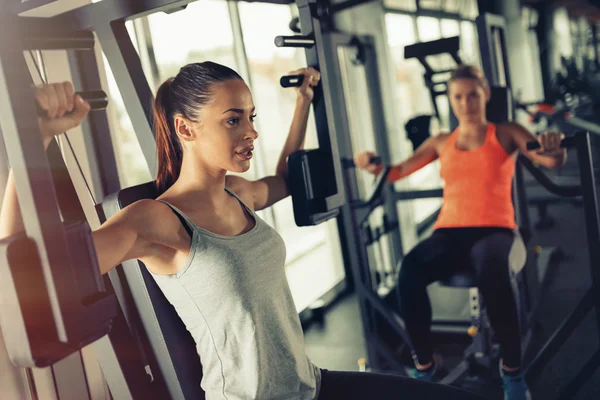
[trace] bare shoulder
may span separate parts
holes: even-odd
[[[249,206],[254,210],[254,191],[253,182],[250,181],[240,176],[234,175],[227,175],[225,185],[229,189],[238,196]]]
[[[529,131],[519,123],[510,121],[512,122],[507,122],[496,125],[496,136],[500,144],[504,147],[507,152],[512,153],[518,148],[517,143],[519,137],[523,137],[523,135],[529,135]]]
[[[177,217],[167,205],[159,201],[148,199],[142,199],[122,209],[114,218],[118,219],[117,223],[121,223],[134,230],[143,238],[152,243],[164,243],[166,238],[173,236],[173,234],[179,231],[181,223]]]
[[[445,132],[441,132],[441,133],[431,137],[433,144],[433,145],[438,155],[440,154],[443,148],[447,142],[451,135],[451,133]]]
[[[517,132],[526,131],[528,130],[520,124],[520,123],[512,121],[508,122],[502,123],[496,125],[497,129],[497,133],[506,134],[512,135],[513,134]]]

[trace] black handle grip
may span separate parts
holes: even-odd
[[[536,141],[531,141],[526,144],[527,150],[533,150],[540,149],[541,147],[540,143]],[[572,138],[566,138],[561,141],[560,146],[560,147],[565,148],[570,146],[574,144],[574,142],[570,139]]]
[[[102,110],[106,108],[108,104],[108,97],[106,93],[101,90],[96,91],[76,92],[80,96],[90,104],[91,110]],[[41,108],[37,102],[36,103],[37,112],[38,116],[45,116],[47,115],[46,111]]]
[[[370,164],[381,165],[382,163],[382,158],[379,156],[373,156],[375,157],[371,157],[369,161],[370,161]]]
[[[294,87],[300,87],[302,84],[304,80],[304,75],[289,75],[287,76],[282,76],[280,79],[280,83],[281,87],[285,88]]]
[[[297,35],[299,36],[277,36],[274,40],[275,46],[280,47],[289,47],[310,48],[315,45],[315,41],[312,37],[304,36]]]

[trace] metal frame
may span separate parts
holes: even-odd
[[[592,154],[591,136],[590,132],[580,132],[570,139],[570,144],[575,144],[580,170],[580,187],[583,197],[586,232],[588,243],[589,259],[592,282],[591,286],[586,292],[574,309],[544,345],[525,371],[526,376],[529,382],[535,381],[540,375],[543,369],[563,346],[568,339],[582,322],[586,315],[595,307],[597,329],[600,333],[600,212],[598,206],[598,198],[594,162]],[[588,362],[580,368],[578,372],[556,398],[561,400],[572,399],[581,388],[594,374],[600,367],[600,347],[592,355]]]
[[[382,317],[394,326],[403,326],[402,322],[388,309],[383,300],[372,292],[368,264],[368,255],[363,245],[365,241],[362,230],[358,229],[365,214],[352,208],[351,201],[356,198],[358,183],[355,174],[345,171],[346,189],[350,202],[342,206],[338,222],[347,278],[352,278],[353,287],[358,298],[369,360],[374,366],[381,357],[389,357],[390,351],[384,350],[384,345],[375,338],[377,330],[377,318]],[[338,33],[328,33],[323,36],[326,53],[333,55],[330,61],[332,70],[340,71],[341,67],[338,52],[338,47],[354,47],[358,46],[362,48],[367,88],[373,109],[382,109],[380,86],[374,40],[368,36],[355,36]],[[342,76],[338,73],[329,88],[332,93],[332,97],[338,99],[334,116],[339,129],[337,131],[340,155],[346,159],[351,159],[353,154],[351,143],[349,120],[344,97],[344,87]],[[372,122],[376,137],[377,152],[381,155],[383,163],[389,163],[391,159],[387,136],[382,134],[385,130],[384,119],[373,116]],[[393,229],[385,233],[391,234],[392,252],[392,263],[395,264],[402,257],[401,238],[399,229]],[[386,214],[394,227],[398,218],[394,200],[388,200],[384,205]],[[390,193],[394,189],[387,184],[383,192]],[[400,329],[398,333],[404,336],[404,330]],[[390,362],[396,361],[390,358]],[[390,195],[385,198],[391,199]]]
[[[333,172],[336,184],[335,193],[325,199],[326,210],[332,210],[343,205],[345,201],[344,185],[342,179],[342,167],[338,151],[337,126],[340,120],[336,117],[340,103],[334,92],[334,81],[337,69],[333,68],[331,62],[335,57],[324,49],[329,48],[323,37],[329,26],[323,25],[317,14],[318,1],[314,0],[297,0],[302,36],[314,38],[314,46],[305,49],[307,65],[312,66],[317,66],[321,74],[321,86],[330,89],[321,91],[323,99],[315,103],[313,108],[317,129],[319,148],[331,154]]]

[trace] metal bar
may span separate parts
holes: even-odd
[[[419,11],[412,11],[402,10],[384,6],[384,12],[387,14],[394,14],[415,16],[422,17],[431,17],[441,19],[447,19],[461,21],[469,21],[474,22],[474,19],[464,17],[457,13],[448,12],[440,10],[419,9]]]
[[[364,51],[364,71],[367,83],[368,96],[372,111],[372,121],[376,144],[377,152],[389,164],[391,159],[390,146],[386,132],[385,117],[381,114],[384,107],[381,95],[381,84],[379,78],[379,70],[374,41],[369,37],[358,38]],[[394,191],[393,185],[385,185],[383,188],[383,193],[385,213],[390,221],[398,221],[399,217],[395,201],[392,195]],[[391,230],[390,235],[392,253],[391,258],[392,265],[395,266],[404,255],[402,247],[402,238],[400,230],[396,228]]]
[[[600,135],[600,125],[583,119],[575,116],[565,116],[565,122],[577,128],[588,131],[590,134]]]
[[[126,109],[130,118],[139,143],[147,163],[150,173],[154,178],[157,168],[156,143],[152,129],[153,119],[152,111],[153,95],[144,73],[140,58],[134,47],[125,25],[124,20],[94,27],[101,43],[103,51],[108,61],[120,91]]]
[[[481,60],[485,76],[487,77],[491,86],[499,86],[499,79],[498,60],[494,51],[495,47],[493,32],[493,27],[498,26],[504,28],[503,18],[496,15],[486,13],[479,15],[476,19],[477,32],[479,37]]]
[[[586,382],[593,376],[600,366],[600,350],[597,350],[588,362],[582,367],[578,373],[569,383],[563,390],[557,398],[559,400],[566,400],[573,399]]]
[[[374,1],[375,0],[346,0],[346,1],[339,3],[333,4],[331,7],[331,12],[334,13],[343,11],[347,9]]]
[[[588,289],[584,295],[580,300],[571,313],[561,324],[545,344],[525,371],[526,380],[530,383],[534,382],[539,376],[543,369],[557,352],[561,349],[563,345],[594,305],[594,298],[592,289]]]
[[[525,242],[527,243],[531,235],[531,225],[529,216],[529,212],[526,193],[526,189],[524,181],[524,172],[522,163],[516,162],[513,183],[513,200],[517,224],[524,237]]]
[[[581,185],[560,185],[556,184],[541,170],[533,165],[532,161],[525,157],[521,153],[518,157],[519,164],[524,165],[531,174],[536,180],[539,183],[549,192],[561,197],[577,197],[582,196],[583,190]]]
[[[598,207],[598,199],[592,151],[591,137],[589,132],[575,134],[576,144],[581,181],[581,185],[583,190],[583,200],[586,230],[587,234],[590,268],[591,270],[592,284],[591,288],[594,300],[598,333],[600,338],[600,215]]]
[[[81,125],[88,164],[91,174],[91,179],[94,190],[94,198],[99,204],[106,194],[117,192],[120,188],[117,167],[107,114],[105,110],[97,110],[89,113],[87,118],[83,120]],[[98,70],[96,55],[93,51],[75,51],[69,59],[73,83],[86,91],[101,88],[101,82]]]
[[[443,198],[443,188],[438,189],[417,190],[411,191],[398,191],[394,192],[394,197],[395,201],[402,201],[419,199],[432,198]]]

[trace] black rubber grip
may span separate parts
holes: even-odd
[[[540,149],[541,147],[540,143],[536,141],[532,141],[527,143],[527,150],[533,150]],[[572,144],[570,140],[564,139],[563,139],[560,144],[560,147],[564,148],[567,147]]]
[[[382,160],[380,156],[375,156],[370,159],[370,164],[380,165],[382,162]]]
[[[541,148],[541,146],[539,142],[535,141],[532,141],[527,143],[527,150],[535,150]]]
[[[304,75],[288,75],[286,76],[282,76],[280,79],[280,83],[281,87],[285,88],[294,87],[300,87],[302,84],[304,80]]]
[[[298,36],[277,36],[274,40],[275,46],[280,47],[289,47],[306,48],[310,48],[315,45],[315,41],[312,37],[304,36],[296,35]]]
[[[108,97],[106,93],[101,90],[96,91],[76,92],[80,96],[90,104],[91,110],[102,110],[106,108],[108,104]],[[46,111],[44,110],[36,103],[37,112],[39,116],[46,116]]]

